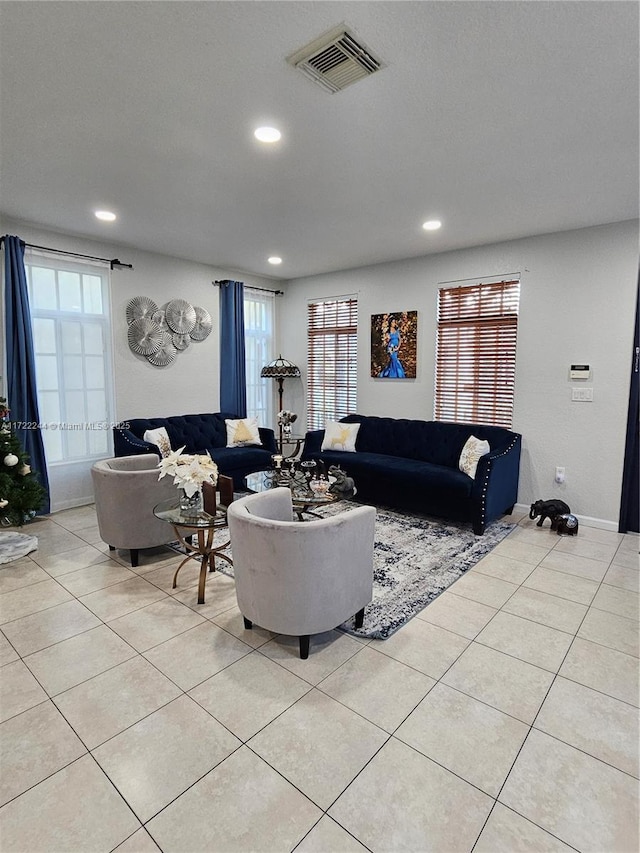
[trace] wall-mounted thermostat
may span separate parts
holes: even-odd
[[[586,380],[590,379],[591,375],[590,369],[590,365],[580,364],[571,364],[569,376],[570,380]]]

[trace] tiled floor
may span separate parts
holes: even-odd
[[[208,577],[205,606],[196,604],[197,566],[184,568],[176,591],[169,585],[178,557],[163,548],[144,554],[142,566],[131,571],[124,554],[112,557],[99,537],[91,507],[58,513],[27,528],[40,539],[36,553],[0,568],[0,850],[27,853],[137,852],[156,851],[347,853],[364,850],[505,853],[572,850],[617,853],[638,850],[638,538],[582,527],[576,540],[537,528],[526,518],[492,553],[389,640],[366,642],[336,632],[313,639],[310,659],[300,661],[295,640],[243,629],[231,579],[218,574]]]

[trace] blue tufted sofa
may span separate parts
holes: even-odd
[[[302,459],[322,459],[326,465],[338,465],[355,480],[358,500],[472,523],[475,535],[482,535],[487,523],[512,510],[517,499],[521,442],[521,434],[499,427],[354,415],[340,419],[345,423],[360,423],[354,453],[335,450],[321,451],[324,429],[306,433]],[[470,434],[489,442],[491,452],[480,459],[474,480],[457,468],[461,451]]]
[[[218,466],[220,473],[233,477],[235,489],[244,489],[244,476],[250,473],[271,467],[271,455],[277,452],[274,431],[267,428],[259,428],[262,446],[253,445],[241,447],[227,448],[225,419],[237,419],[237,415],[226,413],[207,413],[162,418],[136,419],[129,420],[114,428],[114,456],[125,456],[146,453],[159,453],[157,446],[144,441],[142,437],[147,430],[165,426],[173,449],[185,446],[185,453],[209,453]]]

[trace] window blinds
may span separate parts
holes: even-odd
[[[440,289],[438,299],[438,318],[434,418],[439,421],[492,424],[510,428],[512,424],[520,282],[515,280]]]
[[[307,417],[309,429],[322,429],[327,420],[336,420],[356,411],[357,373],[357,298],[346,298],[308,303],[308,368],[307,391]]]

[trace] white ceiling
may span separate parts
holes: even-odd
[[[635,218],[638,214],[638,4],[634,2],[429,2],[282,2],[0,2],[1,213],[58,230],[203,262],[219,268],[290,278],[531,235]],[[288,55],[343,21],[387,67],[337,94],[328,93],[285,63]],[[266,148],[252,138],[253,128],[264,123],[277,125],[284,135],[280,144]],[[91,214],[97,206],[118,212],[116,224],[99,223]],[[420,226],[429,217],[443,220],[441,231],[427,234]],[[273,253],[285,261],[277,270],[265,261]]]

